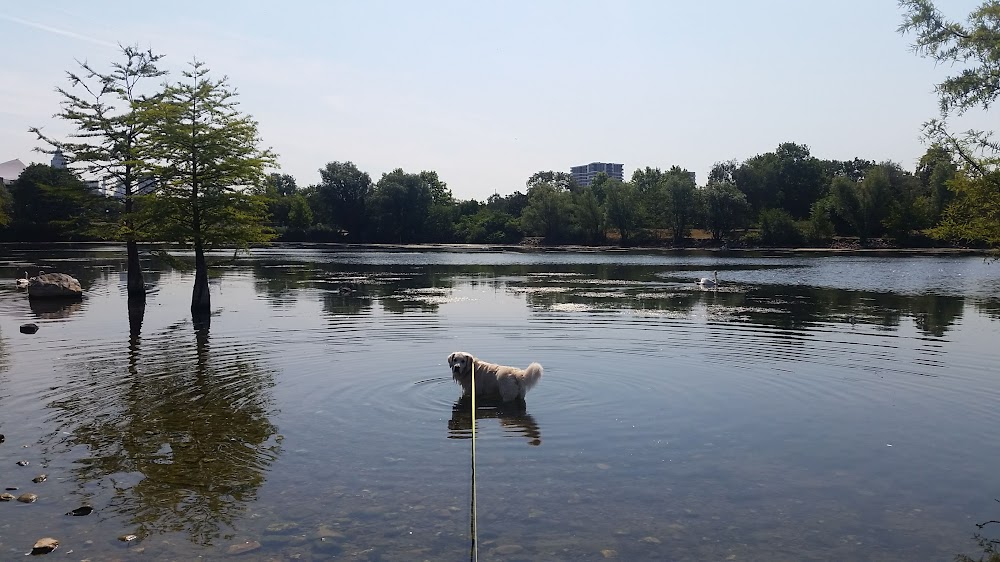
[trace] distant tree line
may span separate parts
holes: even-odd
[[[351,162],[330,162],[320,170],[319,183],[302,188],[291,175],[271,173],[245,193],[267,208],[259,217],[278,240],[362,243],[453,243],[514,244],[530,237],[544,244],[689,246],[695,244],[771,246],[826,245],[838,237],[855,238],[863,246],[878,238],[903,246],[931,244],[956,193],[951,186],[965,181],[953,154],[941,145],[930,146],[911,173],[895,163],[866,160],[823,160],[812,156],[806,145],[784,142],[773,151],[740,160],[716,162],[703,186],[697,186],[694,175],[678,165],[667,169],[648,167],[635,170],[628,182],[601,175],[583,188],[566,172],[540,171],[528,178],[524,188],[507,195],[494,194],[485,200],[457,200],[437,172],[393,170],[375,181]],[[94,194],[70,172],[33,164],[4,193],[9,219],[0,230],[0,237],[10,240],[79,240],[101,238],[123,211],[121,202]],[[690,237],[695,230],[702,232],[696,241]]]

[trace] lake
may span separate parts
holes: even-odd
[[[39,496],[34,503],[0,502],[0,559],[17,559],[43,536],[60,540],[56,559],[184,560],[237,557],[243,560],[460,560],[470,558],[472,416],[447,368],[447,354],[462,350],[492,362],[523,367],[538,360],[546,371],[523,405],[483,405],[476,413],[476,516],[479,557],[484,560],[951,560],[956,555],[982,556],[974,534],[997,538],[1000,529],[976,524],[1000,518],[1000,265],[979,257],[528,251],[464,248],[430,251],[275,246],[232,261],[232,253],[213,254],[211,327],[194,328],[189,310],[193,272],[157,254],[143,255],[150,292],[145,311],[127,311],[123,247],[3,247],[0,264],[0,485]],[[30,302],[13,279],[40,270],[72,273],[87,289],[81,303]],[[694,281],[718,271],[719,288],[704,291]],[[95,509],[87,516],[66,515],[85,504]],[[18,333],[25,322],[39,324],[34,335]]]

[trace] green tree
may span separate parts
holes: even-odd
[[[81,73],[68,72],[70,89],[56,88],[62,98],[61,109],[55,116],[71,123],[77,130],[70,135],[73,141],[60,141],[44,135],[38,127],[30,129],[39,139],[64,153],[71,167],[77,164],[85,172],[96,175],[103,181],[121,189],[124,203],[123,220],[114,236],[126,240],[127,260],[127,289],[129,301],[145,301],[145,291],[137,244],[139,225],[134,221],[135,199],[141,188],[148,187],[149,178],[146,174],[149,147],[147,129],[150,121],[143,115],[149,101],[156,96],[142,93],[142,85],[150,79],[164,75],[157,65],[162,55],[132,47],[120,46],[124,60],[112,63],[110,72],[100,72],[87,62],[80,63]]]
[[[541,184],[547,184],[558,190],[575,192],[580,188],[579,184],[573,178],[571,174],[567,172],[545,171],[539,171],[532,175],[526,182],[526,188],[530,191],[534,187]]]
[[[943,214],[946,207],[952,201],[954,194],[948,187],[948,183],[957,175],[958,167],[954,161],[952,153],[945,147],[939,144],[933,144],[919,160],[916,169],[916,175],[923,187],[925,193],[929,200],[931,214],[930,219],[932,223],[937,223]]]
[[[663,178],[664,172],[658,168],[648,167],[637,169],[633,172],[631,179],[631,183],[640,195],[644,195],[648,193],[655,192],[659,187]]]
[[[272,173],[267,175],[265,182],[251,191],[256,195],[262,196],[266,200],[270,217],[273,225],[277,227],[289,227],[290,215],[293,196],[299,193],[295,178],[287,174]]]
[[[605,212],[596,194],[593,184],[583,189],[576,196],[577,217],[584,236],[588,243],[597,244],[604,241],[606,233]]]
[[[494,194],[488,197],[486,204],[488,208],[505,213],[515,218],[519,218],[522,214],[524,209],[528,204],[528,195],[519,191],[506,196],[501,196],[498,194]]]
[[[739,167],[739,163],[735,158],[727,161],[716,162],[713,166],[708,175],[708,184],[719,184],[728,183],[735,184],[734,174]]]
[[[774,152],[756,156],[744,162],[739,168],[732,172],[732,176],[738,188],[746,194],[748,202],[755,213],[765,208],[782,208],[789,212],[794,219],[809,217],[811,205],[823,195],[826,184],[823,175],[823,168],[820,161],[810,155],[809,148],[805,145],[787,142],[780,144]]]
[[[598,205],[603,205],[606,199],[608,186],[612,180],[609,175],[603,172],[599,172],[587,187],[593,195]]]
[[[319,215],[318,219],[322,222],[345,230],[349,241],[357,242],[362,241],[369,225],[369,207],[374,190],[374,186],[369,175],[359,170],[355,164],[348,162],[330,162],[325,167],[320,169],[321,181],[316,187],[316,198],[320,204],[313,210]]]
[[[510,244],[518,242],[522,236],[517,219],[504,212],[494,210],[487,207],[482,207],[475,214],[462,216],[455,229],[458,239],[467,243],[492,244]]]
[[[451,242],[454,238],[454,227],[457,217],[455,213],[457,209],[451,192],[448,188],[446,183],[440,179],[436,171],[422,171],[419,175],[420,179],[425,182],[430,190],[432,198],[432,203],[427,216],[424,231],[425,240],[435,242]]]
[[[271,173],[266,176],[265,186],[267,193],[272,193],[279,197],[289,197],[299,192],[297,183],[294,177],[288,174]]]
[[[618,230],[623,245],[629,244],[642,225],[642,215],[640,199],[635,187],[630,183],[615,181],[609,187],[605,204],[608,224]]]
[[[528,192],[528,204],[525,208],[521,217],[523,230],[530,234],[542,236],[548,243],[556,243],[564,241],[569,234],[571,222],[571,194],[562,188],[548,183],[539,183],[530,188]]]
[[[434,196],[428,182],[419,174],[406,173],[400,168],[389,173],[384,174],[375,187],[372,204],[378,237],[381,241],[403,243],[423,241],[426,234],[426,227]]]
[[[718,182],[712,180],[705,188],[703,194],[706,225],[712,234],[713,240],[720,241],[727,239],[735,229],[742,227],[746,224],[749,207],[745,195],[732,182],[723,180]]]
[[[995,171],[987,176],[969,173],[964,169],[965,173],[960,173],[949,183],[955,194],[955,200],[945,209],[941,222],[931,233],[937,237],[956,241],[963,243],[984,244],[995,247],[1000,245],[1000,200],[997,196],[997,190],[1000,185],[1000,171]]]
[[[15,181],[10,184],[11,234],[14,239],[51,241],[92,239],[107,231],[100,223],[113,211],[113,207],[108,207],[105,213],[104,198],[94,193],[68,169],[59,169],[43,164],[32,164],[25,169]]]
[[[940,145],[956,155],[961,163],[962,176],[950,181],[956,196],[944,212],[944,220],[934,234],[956,240],[970,240],[994,241],[1000,238],[1000,225],[995,212],[1000,205],[1000,145],[993,139],[993,131],[971,130],[958,136],[949,130],[948,119],[953,115],[961,115],[973,107],[988,110],[1000,94],[1000,12],[1000,0],[987,0],[971,13],[964,24],[947,19],[930,0],[901,0],[899,4],[904,10],[903,22],[898,30],[903,33],[915,33],[914,51],[919,55],[941,63],[957,66],[961,71],[936,85],[941,115],[925,124],[925,134],[932,142]],[[983,229],[977,233],[970,230],[973,226]]]
[[[793,217],[785,209],[765,209],[760,214],[760,237],[763,244],[769,246],[794,246],[801,243],[802,236],[796,225]]]
[[[697,191],[694,175],[688,171],[677,166],[673,166],[661,179],[660,191],[662,199],[662,217],[671,230],[674,245],[680,244],[687,235],[696,213],[698,204]]]
[[[931,212],[929,198],[922,195],[923,189],[918,178],[895,163],[885,162],[879,166],[887,173],[889,180],[889,191],[887,195],[887,211],[882,223],[895,240],[902,245],[910,243],[914,232],[931,226],[929,218]]]
[[[241,248],[271,240],[274,234],[266,225],[267,211],[265,198],[250,192],[265,182],[265,169],[275,165],[275,155],[268,149],[260,148],[257,122],[237,109],[236,95],[225,78],[212,80],[205,65],[196,59],[183,74],[185,80],[166,87],[161,98],[150,104],[152,153],[155,163],[154,173],[162,182],[161,192],[149,198],[149,208],[156,216],[162,234],[174,241],[194,246],[196,271],[192,299],[192,312],[197,316],[210,311],[210,298],[205,250],[224,245],[234,245]]]
[[[287,226],[297,230],[303,231],[309,228],[313,223],[313,214],[306,198],[301,194],[297,193],[286,198],[290,201],[288,213]]]
[[[861,181],[869,170],[877,165],[875,162],[855,157],[853,160],[825,160],[819,161],[823,176],[831,180],[835,177],[842,176],[846,177],[854,181]]]
[[[827,242],[833,238],[836,232],[833,218],[836,212],[836,207],[833,197],[829,195],[815,202],[812,206],[805,234],[809,241],[813,243]]]
[[[858,237],[861,245],[867,245],[871,237],[878,232],[881,222],[885,215],[887,198],[891,191],[889,172],[883,166],[871,169],[862,181],[856,182],[842,176],[835,178],[831,185],[831,193],[837,214],[849,223]]]
[[[12,199],[9,191],[2,181],[0,181],[0,227],[7,227],[11,222],[11,213]]]

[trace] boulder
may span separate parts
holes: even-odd
[[[78,280],[69,275],[60,273],[47,273],[30,278],[28,285],[28,295],[32,298],[78,298],[82,296],[82,288]]]

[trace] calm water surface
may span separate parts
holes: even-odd
[[[975,524],[1000,518],[1000,368],[1000,265],[972,257],[721,256],[600,253],[457,251],[420,252],[274,248],[231,262],[231,254],[214,256],[211,328],[195,331],[188,309],[193,275],[150,256],[144,259],[153,288],[144,311],[126,309],[122,248],[35,250],[7,246],[0,255],[0,476],[0,486],[38,494],[36,503],[0,502],[0,559],[18,559],[41,536],[59,538],[58,560],[180,560],[229,558],[252,560],[459,560],[469,558],[471,417],[444,363],[449,352],[463,349],[489,361],[520,366],[541,361],[546,373],[523,407],[481,407],[477,413],[477,491],[480,558],[492,560],[948,560],[957,554],[982,555],[973,533],[1000,534]],[[66,306],[30,302],[12,283],[24,270],[69,271],[86,286],[86,299]],[[701,291],[692,281],[717,269],[722,286],[716,291]],[[41,326],[36,335],[19,334],[18,325],[31,321]],[[84,503],[96,509],[86,517],[64,515]]]

